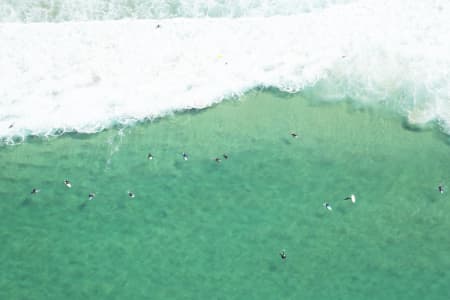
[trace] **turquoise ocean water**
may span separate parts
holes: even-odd
[[[227,101],[208,109],[183,112],[131,127],[111,129],[93,135],[69,134],[56,138],[29,138],[25,144],[0,147],[0,239],[0,299],[377,299],[448,299],[450,277],[449,194],[437,192],[438,184],[450,189],[449,138],[437,129],[412,129],[397,115],[375,108],[369,108],[343,101],[338,103],[319,103],[310,97],[267,91],[255,90],[238,99]],[[356,204],[342,200],[351,194],[356,194]],[[229,159],[216,163],[213,159],[225,153]],[[278,252],[284,248],[287,253],[286,261],[281,260]],[[67,178],[73,183],[69,190],[62,182]],[[334,210],[328,211],[321,205],[328,201]],[[89,192],[96,192],[95,200],[88,201]],[[188,153],[189,161],[182,160],[182,152]],[[41,189],[37,195],[30,194],[32,188]],[[299,138],[291,138],[290,132],[298,132]],[[129,190],[137,196],[132,199],[127,196]],[[153,154],[154,160],[146,160],[149,152]]]
[[[170,0],[1,0],[0,11],[0,299],[334,299],[355,300],[366,299],[450,299],[450,195],[450,38],[450,2],[446,0]],[[356,194],[356,204],[343,199]],[[69,190],[63,182],[66,178],[73,184]],[[288,259],[279,257],[283,249]],[[328,201],[331,211],[322,206]],[[31,195],[33,187],[41,191]]]

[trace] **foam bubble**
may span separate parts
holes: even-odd
[[[258,86],[275,87],[288,92],[297,92],[313,86],[316,97],[333,101],[348,97],[366,104],[381,103],[405,115],[411,122],[422,123],[438,121],[446,131],[450,126],[450,41],[447,37],[450,30],[450,8],[448,2],[424,1],[417,3],[405,3],[401,1],[373,1],[369,0],[345,5],[336,5],[320,11],[292,16],[279,16],[267,18],[134,20],[22,24],[0,23],[0,136],[6,141],[29,135],[53,135],[68,131],[97,132],[118,123],[126,124],[184,109],[205,107]]]

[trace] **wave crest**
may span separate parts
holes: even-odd
[[[259,86],[274,87],[287,92],[297,92],[314,86],[316,97],[332,101],[350,98],[365,104],[381,103],[409,118],[414,123],[439,122],[446,132],[450,132],[450,41],[447,37],[450,30],[450,8],[448,2],[428,1],[406,4],[401,1],[362,1],[355,3],[333,6],[318,12],[266,18],[136,20],[22,24],[0,24],[0,50],[0,137],[9,141],[15,136],[48,135],[66,131],[95,132],[114,125],[160,116],[177,110],[206,107]],[[15,127],[7,128],[13,122]]]

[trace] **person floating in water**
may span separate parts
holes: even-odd
[[[148,153],[148,157],[147,155],[148,160],[152,160],[153,158],[152,154],[150,153]]]
[[[351,195],[343,199],[346,200],[351,200],[352,203],[355,203],[356,202],[356,198],[354,194],[351,194]]]
[[[220,163],[221,161],[221,159],[217,157],[215,159],[216,163]]]
[[[280,251],[280,256],[282,260],[286,260],[287,256],[287,254],[285,250],[284,249]]]
[[[291,136],[294,138],[298,138],[298,137],[297,133],[293,132],[292,131]]]
[[[88,198],[89,200],[93,200],[95,198],[96,194],[94,193],[89,193]]]
[[[135,198],[135,194],[132,192],[128,192],[128,196],[131,198]]]
[[[227,154],[223,154],[224,159],[228,159],[228,155]]]
[[[327,202],[326,201],[323,205],[324,207],[330,211],[332,211],[332,209],[331,205]]]
[[[444,189],[442,185],[439,185],[438,188],[438,190],[441,194],[444,193]]]
[[[72,186],[70,181],[67,179],[65,181],[64,179],[64,183],[68,188],[72,188],[70,187]]]
[[[40,192],[40,190],[35,188],[33,188],[31,192],[31,194],[36,194]]]
[[[187,153],[183,152],[182,155],[184,160],[188,160],[188,156]]]

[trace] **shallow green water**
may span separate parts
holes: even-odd
[[[400,119],[372,110],[355,108],[345,103],[315,105],[298,95],[289,96],[268,92],[251,92],[240,101],[230,101],[199,112],[188,112],[124,130],[111,130],[95,135],[68,135],[47,141],[41,140],[30,141],[22,145],[0,148],[0,239],[0,299],[392,299],[447,299],[450,291],[450,242],[449,194],[438,194],[437,184],[450,185],[449,145],[445,137],[434,131],[413,131],[403,128]],[[341,199],[352,193],[356,193],[357,201],[354,205]],[[212,158],[227,152],[229,159],[217,164]],[[287,249],[288,258],[283,262],[278,254],[281,249]],[[330,213],[321,205],[327,200],[334,210]],[[68,177],[74,186],[70,190],[62,183]],[[38,195],[29,194],[33,186],[42,189]],[[88,192],[97,192],[94,201],[87,200]],[[294,130],[301,136],[295,140],[288,134]],[[137,195],[133,200],[126,195],[129,189]],[[191,156],[186,162],[181,156],[183,150]],[[152,152],[154,160],[146,160],[147,152]]]

